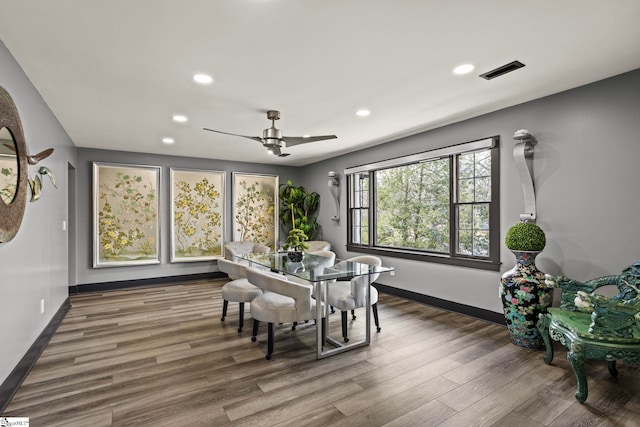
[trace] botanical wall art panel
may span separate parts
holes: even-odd
[[[171,262],[182,262],[207,260],[223,256],[224,238],[224,202],[225,172],[220,172],[171,168],[171,214],[172,236]]]
[[[94,237],[94,267],[124,266],[159,263],[159,193],[160,167],[115,164],[93,163]]]
[[[278,176],[241,173],[233,172],[233,215],[234,219],[233,226],[233,241],[251,241],[265,245],[275,251],[278,232]]]

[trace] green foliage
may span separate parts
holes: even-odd
[[[527,222],[516,224],[509,229],[505,238],[505,244],[510,250],[519,251],[540,251],[544,249],[546,242],[546,237],[544,232],[540,227],[533,223]]]
[[[404,248],[443,253],[453,252],[460,255],[489,256],[489,204],[491,200],[491,172],[490,151],[484,151],[457,155],[457,167],[452,169],[451,158],[447,157],[375,171],[375,237],[377,245],[398,248]],[[456,192],[458,204],[452,207],[456,210],[451,213],[451,175],[457,175],[457,185]],[[358,208],[369,208],[369,201],[364,197],[355,201]],[[368,224],[363,219],[358,223],[366,234]],[[361,242],[366,243],[366,237],[363,233]],[[451,240],[453,226],[455,238]],[[455,223],[450,222],[453,216]]]
[[[291,249],[295,251],[299,251],[308,250],[309,248],[306,242],[308,240],[308,236],[304,232],[304,231],[298,228],[292,228],[289,232],[286,242],[282,248],[286,250]],[[296,224],[294,213],[294,207],[291,205],[290,210],[292,218],[291,219],[293,224]]]
[[[376,173],[376,235],[378,244],[385,246],[419,249],[445,253],[449,251],[449,159],[439,159],[431,161],[382,170]]]
[[[283,249],[287,250],[290,249],[297,251],[302,251],[310,249],[306,242],[308,239],[307,235],[303,231],[299,229],[293,228],[288,234],[286,242],[283,246]]]
[[[290,179],[286,184],[281,185],[279,191],[279,195],[281,203],[280,216],[280,220],[286,229],[300,229],[310,240],[314,237],[318,227],[317,219],[316,217],[320,199],[319,193],[314,192],[310,193],[302,186],[295,186]]]

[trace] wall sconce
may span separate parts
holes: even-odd
[[[340,218],[339,219],[340,205],[340,179],[338,174],[332,170],[327,173],[329,178],[328,183],[329,190],[335,201],[336,209],[336,214],[330,220],[338,222]]]
[[[535,139],[526,129],[520,129],[515,132],[513,136],[514,140],[518,141],[514,147],[513,154],[522,185],[523,191],[525,212],[520,215],[520,220],[524,222],[535,222],[536,218],[536,210],[535,191],[533,177],[533,162]]]

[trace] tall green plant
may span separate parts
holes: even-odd
[[[318,228],[317,217],[317,212],[319,207],[320,195],[315,192],[310,193],[302,186],[295,186],[291,180],[288,180],[286,184],[281,184],[279,190],[279,197],[281,202],[281,206],[279,214],[281,221],[286,230],[297,229],[301,230],[312,241]]]

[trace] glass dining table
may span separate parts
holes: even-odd
[[[310,253],[305,254],[302,262],[294,262],[288,259],[286,252],[277,252],[275,253],[254,253],[241,256],[249,265],[267,268],[271,271],[295,277],[313,285],[314,291],[314,297],[316,301],[327,301],[327,293],[331,293],[331,284],[338,280],[347,280],[359,276],[366,276],[370,279],[375,274],[389,273],[394,275],[394,267],[374,266],[368,264],[330,258],[322,255]],[[316,321],[316,348],[317,358],[321,359],[363,346],[369,345],[371,341],[371,299],[370,286],[366,286],[366,317],[364,338],[360,340],[351,340],[346,343],[331,338],[328,325],[329,308],[327,304],[316,304],[316,319],[321,319],[325,322],[325,333],[323,334],[320,320]]]

